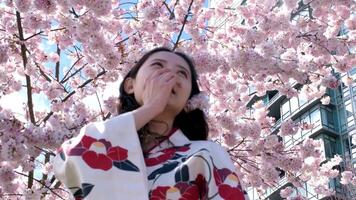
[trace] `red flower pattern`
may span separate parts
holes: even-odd
[[[189,150],[190,149],[188,145],[185,146],[175,147],[165,149],[159,152],[163,153],[156,157],[148,158],[145,159],[146,166],[148,166],[148,167],[160,164],[168,160],[173,158],[176,154],[178,152],[185,152]]]
[[[166,194],[169,188],[170,190],[170,187],[168,186],[160,186],[156,188],[151,192],[150,200],[165,200],[166,198]]]
[[[224,184],[220,184],[218,188],[219,189],[218,193],[219,191],[220,196],[227,200],[244,200],[244,194],[238,186],[236,187],[231,187],[230,185]]]
[[[220,169],[218,169],[214,166],[213,172],[216,185],[218,186],[218,192],[222,198],[226,199],[227,200],[244,200],[244,194],[241,187],[238,177],[235,173],[230,170],[226,168]],[[229,184],[224,184],[224,182],[228,176],[233,177],[231,178],[235,179],[236,185],[232,186],[228,185]]]
[[[103,139],[96,139],[89,136],[84,135],[79,143],[73,148],[69,149],[68,155],[82,156],[82,157],[86,164],[88,164],[91,168],[104,170],[106,171],[112,168],[114,161],[123,161],[127,159],[128,155],[128,151],[125,149],[119,146],[112,147],[110,142]],[[97,152],[93,150],[93,145],[95,149],[96,148],[104,149],[105,153],[101,152]]]
[[[187,182],[179,182],[175,184],[175,185],[171,187],[167,186],[159,186],[153,190],[152,190],[150,198],[150,200],[166,200],[168,194],[171,190],[176,191],[180,193],[180,197],[179,200],[192,200],[207,199],[204,197],[206,197],[208,189],[207,183],[205,177],[200,174],[196,177],[195,181],[189,183]]]

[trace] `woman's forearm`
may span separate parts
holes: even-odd
[[[142,106],[137,109],[133,111],[133,113],[135,120],[135,122],[136,130],[142,129],[141,128],[150,121],[161,112],[162,111],[160,111],[154,107],[150,106]]]

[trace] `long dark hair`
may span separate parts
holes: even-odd
[[[120,102],[118,109],[119,114],[131,111],[136,109],[140,107],[135,98],[133,94],[127,94],[124,88],[124,83],[127,78],[135,78],[140,68],[149,57],[154,53],[164,51],[173,53],[179,56],[185,60],[189,66],[191,72],[192,88],[191,93],[189,99],[194,95],[200,93],[200,91],[197,80],[197,74],[192,60],[188,56],[183,53],[174,51],[170,49],[163,47],[160,47],[153,49],[142,56],[141,58],[133,67],[124,78],[120,86],[120,94],[119,98]],[[199,109],[196,109],[189,112],[186,112],[183,110],[177,115],[174,121],[173,126],[181,129],[184,134],[191,140],[207,140],[209,128],[203,111]],[[137,131],[139,135],[144,134],[146,128],[148,127],[145,125],[144,127]]]

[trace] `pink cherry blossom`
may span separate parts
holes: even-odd
[[[279,134],[280,136],[293,135],[298,131],[298,125],[291,120],[289,120],[291,119],[287,120],[283,122],[282,122]]]
[[[345,171],[341,173],[341,179],[340,183],[345,184],[345,185],[348,184],[352,181],[353,177],[353,173],[350,171]]]
[[[52,0],[34,0],[34,7],[37,8],[37,9],[42,11],[47,14],[54,12],[56,8],[56,2]]]
[[[32,1],[30,0],[15,0],[14,3],[16,7],[19,10],[17,11],[23,12],[27,12],[30,8]]]
[[[308,181],[317,193],[325,195],[334,194],[328,185],[330,179],[341,175],[335,166],[340,165],[341,157],[336,157],[325,163],[322,141],[307,138],[297,144],[287,145],[284,138],[298,133],[299,128],[303,131],[313,129],[313,124],[295,122],[288,120],[279,125],[269,111],[267,102],[259,101],[272,91],[287,98],[300,97],[307,100],[320,99],[324,105],[330,101],[326,94],[327,88],[336,89],[343,83],[352,87],[353,79],[347,75],[339,81],[333,73],[347,73],[356,65],[354,57],[355,35],[355,15],[351,13],[355,7],[350,1],[312,0],[297,1],[287,0],[282,2],[249,0],[243,5],[237,5],[231,0],[219,1],[206,5],[203,0],[194,1],[189,10],[190,1],[167,1],[166,5],[159,1],[138,1],[136,5],[123,5],[119,1],[103,0],[5,0],[0,9],[0,66],[0,97],[24,92],[25,97],[33,97],[33,106],[25,100],[23,106],[15,111],[0,107],[0,199],[9,193],[23,194],[23,198],[37,198],[39,194],[45,194],[43,198],[48,199],[57,198],[48,190],[41,189],[41,184],[34,183],[31,189],[27,189],[28,178],[13,172],[20,168],[25,174],[34,169],[39,173],[52,173],[48,164],[35,167],[37,161],[29,160],[45,153],[39,147],[52,151],[66,139],[76,136],[81,127],[90,122],[100,120],[108,114],[117,115],[118,100],[114,94],[105,100],[101,106],[87,105],[86,97],[103,91],[109,83],[115,82],[126,74],[143,54],[154,47],[165,46],[189,54],[192,58],[198,71],[201,94],[194,96],[187,104],[186,110],[201,109],[207,114],[211,139],[221,143],[227,148],[238,146],[229,152],[233,157],[243,184],[256,187],[261,193],[279,181],[279,175],[275,168],[283,169],[293,186],[281,191],[287,200],[300,198],[289,194],[304,181]],[[344,172],[343,182],[356,185],[356,177]],[[68,200],[68,192],[49,185],[52,189]],[[302,3],[310,9],[310,13],[300,8]],[[45,102],[38,102],[37,96],[42,96]],[[257,101],[254,105],[250,100]],[[49,179],[42,182],[47,184]]]
[[[0,64],[3,63],[5,63],[8,59],[8,52],[7,50],[8,46],[6,45],[0,45]]]
[[[281,190],[280,194],[282,198],[288,198],[294,191],[292,187],[289,186]]]
[[[322,80],[321,84],[327,87],[334,89],[338,87],[339,86],[339,82],[334,76],[330,75],[331,76],[324,77]]]

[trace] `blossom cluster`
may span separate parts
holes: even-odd
[[[210,137],[226,146],[237,167],[238,174],[245,185],[257,188],[262,193],[268,187],[275,186],[283,176],[296,187],[300,187],[301,183],[310,182],[316,193],[327,195],[334,194],[327,186],[330,179],[340,176],[342,184],[355,184],[355,175],[349,170],[341,173],[334,167],[341,165],[341,157],[336,157],[325,164],[322,141],[307,139],[289,147],[283,138],[293,136],[301,130],[312,129],[313,124],[297,124],[290,119],[278,125],[263,102],[259,101],[253,105],[249,104],[250,100],[264,96],[267,91],[275,90],[289,98],[303,95],[308,100],[320,97],[323,104],[331,103],[325,93],[327,88],[334,89],[343,84],[351,86],[355,81],[347,75],[341,81],[336,78],[334,72],[348,72],[356,63],[354,58],[355,34],[355,4],[350,0],[337,1],[327,0],[284,0],[280,1],[264,0],[250,0],[238,5],[230,0],[206,2],[202,0],[181,0],[177,1],[145,0],[129,2],[106,0],[4,0],[0,7],[0,99],[21,93],[27,97],[22,105],[9,108],[0,107],[0,197],[12,198],[12,194],[29,199],[43,199],[69,198],[68,194],[53,176],[51,167],[47,164],[56,148],[66,139],[76,136],[81,127],[90,122],[105,119],[109,116],[116,115],[118,102],[115,94],[96,105],[85,101],[92,96],[99,98],[98,93],[125,75],[145,52],[153,47],[164,46],[189,54],[193,59],[199,75],[199,85],[204,92],[192,98],[188,105],[187,110],[199,108],[206,111],[210,127]],[[280,195],[284,198],[298,199],[292,195],[293,188],[285,188]],[[48,109],[40,109],[38,97],[43,98]],[[34,170],[43,177],[34,176]],[[297,90],[295,84],[303,85]]]

